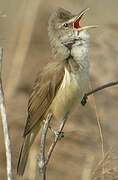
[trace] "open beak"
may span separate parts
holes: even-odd
[[[73,28],[79,31],[79,32],[85,30],[93,28],[97,28],[99,26],[97,25],[93,25],[81,27],[80,24],[80,22],[82,18],[86,13],[89,9],[90,8],[85,8],[87,9],[82,10],[79,14],[75,16],[71,19],[70,18],[69,23],[72,23],[73,24]]]

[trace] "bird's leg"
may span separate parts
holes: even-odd
[[[55,132],[55,137],[58,137],[58,140],[61,140],[64,136],[64,132],[56,131]]]
[[[48,127],[53,134],[55,138],[56,137],[58,136],[58,139],[61,140],[61,138],[65,137],[64,136],[64,132],[58,132],[60,131],[53,129],[49,124],[49,127]],[[46,120],[43,120],[43,124],[45,121]]]
[[[56,139],[57,135],[58,136],[58,140],[61,140],[64,136],[64,132],[59,132],[58,130],[54,130],[50,125],[49,128],[54,135]]]

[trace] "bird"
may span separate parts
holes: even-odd
[[[40,130],[44,120],[50,112],[51,113],[53,120],[59,120],[63,118],[67,112],[71,113],[75,106],[80,103],[83,96],[86,92],[89,86],[89,54],[90,36],[88,31],[89,29],[97,27],[96,25],[88,26],[81,26],[81,18],[85,15],[89,8],[87,8],[76,14],[73,14],[69,11],[62,8],[57,8],[51,15],[49,19],[48,28],[48,32],[49,40],[52,52],[52,57],[51,62],[46,65],[39,73],[33,87],[33,89],[28,102],[28,114],[24,131],[23,136],[24,138],[19,157],[17,168],[17,174],[23,176],[28,159],[30,149],[34,141],[36,136]]]

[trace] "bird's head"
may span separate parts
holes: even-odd
[[[89,40],[89,36],[87,32],[88,29],[94,28],[97,26],[81,26],[81,20],[84,15],[88,10],[88,8],[85,9],[78,14],[76,15],[71,14],[70,12],[62,8],[60,8],[55,12],[53,13],[49,20],[49,35],[50,41],[53,47],[58,48],[63,47],[65,51],[66,52],[70,51],[75,43],[77,42],[78,44],[78,46],[84,44]]]

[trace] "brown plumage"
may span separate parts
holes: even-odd
[[[24,135],[24,140],[20,153],[17,169],[17,173],[20,175],[23,175],[28,157],[30,148],[40,128],[41,124],[41,122],[45,119],[44,115],[45,116],[47,112],[49,107],[53,100],[59,88],[63,78],[64,74],[64,62],[62,63],[55,62],[47,65],[39,74],[36,81],[31,95],[29,99],[28,108],[28,116],[25,127],[23,137]]]
[[[76,102],[80,102],[83,95],[86,91],[86,87],[88,86],[89,61],[88,54],[89,39],[89,35],[86,31],[84,31],[94,26],[87,26],[80,28],[80,20],[87,10],[87,9],[83,10],[80,14],[74,15],[67,11],[61,8],[54,12],[51,17],[49,21],[48,31],[50,42],[51,47],[53,52],[53,54],[56,58],[55,62],[49,64],[40,72],[36,81],[31,95],[29,100],[28,107],[28,116],[23,136],[24,136],[24,139],[20,154],[17,168],[17,172],[19,175],[23,175],[26,165],[30,149],[33,142],[36,136],[40,129],[42,122],[46,117],[49,112],[52,112],[54,120],[59,120],[64,117],[67,112],[71,112]]]
[[[49,64],[44,68],[42,72],[40,72],[38,77],[35,83],[32,94],[31,94],[28,105],[28,116],[24,132],[24,137],[30,132],[35,125],[41,121],[44,120],[44,116],[56,94],[59,88],[63,78],[64,74],[64,63],[55,62]]]

